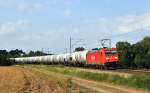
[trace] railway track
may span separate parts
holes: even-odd
[[[108,70],[96,68],[87,68],[85,69],[90,69],[102,71],[110,71],[123,73],[136,74],[138,73],[143,74],[149,74],[150,76],[150,69],[133,69],[135,70],[129,69],[108,69]]]
[[[137,70],[125,69],[117,69],[116,72],[131,73],[132,74],[145,74],[150,75],[150,69],[149,69],[145,70],[147,69],[142,70],[138,69]]]

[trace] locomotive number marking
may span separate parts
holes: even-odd
[[[95,56],[91,56],[91,60],[94,61],[95,60]]]

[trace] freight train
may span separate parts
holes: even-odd
[[[81,51],[70,53],[61,54],[53,55],[40,56],[30,57],[11,58],[10,60],[14,61],[16,63],[30,63],[35,64],[33,63],[39,64],[37,63],[50,64],[59,64],[75,66],[89,66],[87,67],[91,66],[94,67],[92,66],[103,68],[115,68],[116,66],[117,61],[118,63],[118,55],[116,49],[117,48],[100,48],[102,49],[94,50],[87,50]]]

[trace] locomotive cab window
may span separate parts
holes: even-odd
[[[104,53],[100,52],[101,55],[104,55],[102,54]]]
[[[105,54],[108,55],[113,54],[117,54],[117,51],[116,50],[112,50],[111,52],[111,50],[107,50],[106,52],[105,50]]]
[[[110,52],[113,54],[117,54],[117,52],[118,51],[114,50]]]

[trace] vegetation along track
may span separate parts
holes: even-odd
[[[138,69],[134,70],[128,69],[118,69],[114,72],[126,73],[131,74],[137,74],[150,75],[150,69]]]
[[[124,69],[109,70],[95,69],[89,68],[75,67],[65,67],[69,69],[74,69],[78,71],[82,71],[95,73],[99,73],[99,74],[103,73],[107,74],[118,75],[123,77],[127,77],[133,75],[139,74],[144,75],[150,75],[150,70],[148,69],[138,70]]]
[[[132,85],[137,83],[140,81],[136,81],[129,83],[130,80],[137,79],[136,77],[130,77],[126,79],[126,78],[111,74],[110,75],[106,74],[102,74],[102,73],[95,74],[91,72],[90,73],[82,70],[82,72],[80,69],[60,66],[61,67],[57,66],[40,65],[32,65],[28,66],[24,66],[31,69],[33,69],[42,73],[48,74],[52,74],[58,77],[62,77],[60,78],[66,77],[70,77],[72,81],[78,85],[83,86],[90,89],[97,91],[101,93],[149,93],[149,91],[146,92],[145,90],[138,89],[139,87],[143,88],[143,86],[142,87],[140,86]],[[147,85],[143,85],[146,86],[145,88],[149,88],[148,87]]]

